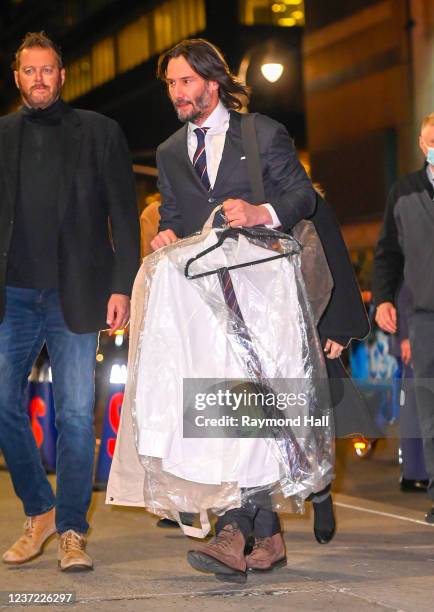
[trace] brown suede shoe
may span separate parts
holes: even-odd
[[[26,518],[24,525],[24,532],[22,536],[4,553],[2,558],[4,563],[12,565],[17,565],[22,564],[38,556],[42,551],[43,545],[52,535],[56,533],[55,518],[55,509],[53,508],[46,513]]]
[[[262,538],[257,538],[252,552],[246,558],[246,563],[248,571],[269,571],[276,568],[285,566],[287,562],[285,545],[281,532],[270,537]]]
[[[246,564],[244,556],[245,539],[235,522],[227,525],[214,537],[206,544],[198,546],[197,548],[188,552],[187,558],[189,563],[195,569],[207,573],[214,573],[218,579],[232,582],[243,583],[246,581]]]
[[[93,563],[91,557],[85,552],[86,542],[85,536],[71,529],[61,534],[58,552],[58,562],[59,566],[62,571],[78,571],[93,570]]]

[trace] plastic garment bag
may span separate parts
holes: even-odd
[[[326,306],[329,296],[324,294],[324,270],[314,270],[311,274],[318,274],[318,283],[310,277],[310,287],[320,286],[319,294],[308,300],[300,266],[301,245],[291,236],[260,228],[245,230],[208,230],[164,248],[145,258],[133,291],[133,302],[139,300],[141,306],[132,327],[136,337],[131,339],[134,348],[129,357],[129,374],[123,410],[132,410],[136,449],[145,473],[143,491],[144,504],[151,512],[180,520],[184,511],[200,515],[201,528],[183,527],[189,535],[205,535],[209,528],[208,513],[220,514],[231,508],[247,504],[254,494],[265,493],[275,509],[301,509],[307,495],[325,487],[333,477],[333,427],[324,360],[315,325],[319,313],[312,313],[311,302],[317,310]]]

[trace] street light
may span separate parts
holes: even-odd
[[[273,83],[279,80],[283,73],[284,67],[281,63],[264,63],[261,67],[261,71],[263,75],[269,82]]]

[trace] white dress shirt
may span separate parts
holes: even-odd
[[[205,127],[209,128],[205,136],[205,147],[207,166],[207,171],[210,182],[211,188],[213,189],[222,157],[226,135],[229,126],[230,114],[227,108],[219,101],[216,107],[206,120],[204,126],[199,126],[191,122],[188,123],[188,136],[187,140],[188,152],[191,161],[193,162],[194,154],[197,148],[197,137],[194,130],[200,127]],[[266,202],[265,206],[269,212],[272,218],[272,224],[266,226],[272,228],[282,225],[272,205]]]
[[[202,242],[166,249],[156,267],[140,339],[140,348],[136,373],[135,414],[138,453],[143,456],[161,458],[163,470],[184,480],[211,485],[235,482],[242,488],[265,486],[279,481],[286,469],[275,439],[255,438],[188,438],[183,435],[184,401],[184,379],[249,380],[245,355],[228,327],[228,314],[220,284],[215,274],[191,283],[182,273],[188,260],[217,242],[217,236],[212,230]],[[230,271],[240,307],[263,371],[267,379],[278,385],[279,380],[295,381],[311,376],[311,354],[307,355],[304,342],[313,323],[301,318],[297,280],[297,265],[292,259],[283,258]],[[265,250],[239,235],[238,242],[232,241],[194,263],[194,273],[260,259]],[[289,485],[292,494],[304,488],[309,491],[322,489],[322,475],[332,467],[329,458],[322,454],[316,456],[317,448],[310,435],[310,429],[302,424],[294,433],[310,460],[312,471],[303,478],[303,487],[297,481]],[[289,406],[279,414],[286,417],[300,416],[302,422],[310,414],[311,404],[310,400],[305,405]]]

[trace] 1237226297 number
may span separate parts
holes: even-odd
[[[69,604],[75,602],[75,592],[28,592],[22,591],[20,592],[4,592],[0,594],[0,602],[9,605],[19,605],[56,604]]]

